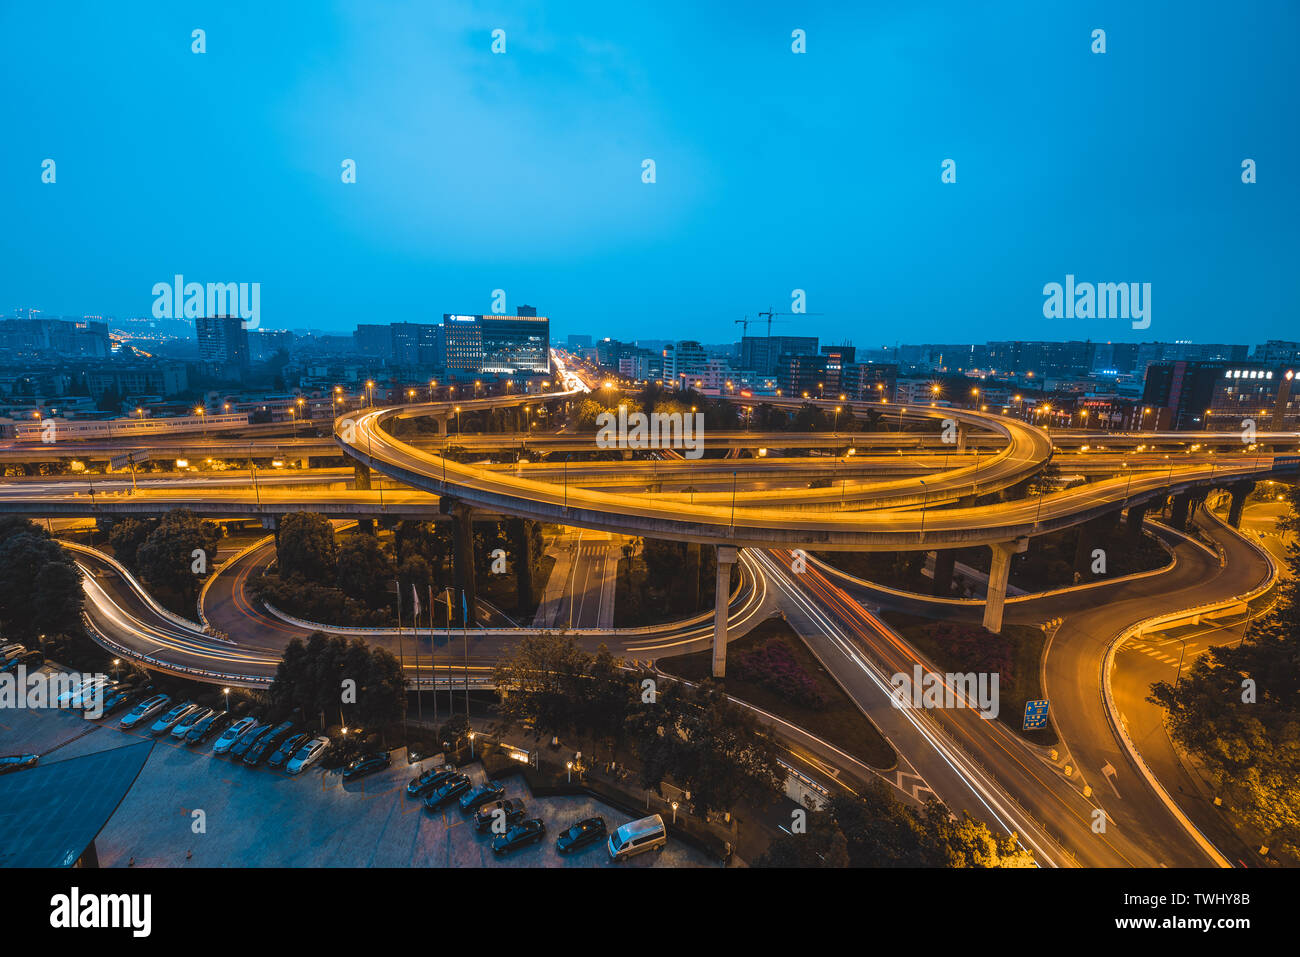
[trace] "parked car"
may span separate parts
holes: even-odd
[[[250,766],[258,766],[271,755],[282,738],[292,730],[293,726],[292,722],[286,721],[279,725],[269,732],[262,734],[257,741],[250,746],[243,756],[244,763]]]
[[[270,731],[272,726],[268,723],[261,723],[253,726],[241,736],[230,748],[229,753],[232,757],[242,757],[253,744],[264,734]]]
[[[649,850],[661,850],[667,843],[666,829],[661,816],[656,814],[626,824],[618,828],[610,837],[607,843],[607,848],[611,858],[617,862]]]
[[[391,763],[391,756],[385,752],[376,752],[363,755],[348,764],[342,772],[343,781],[350,781],[370,774],[389,767]]]
[[[121,728],[131,728],[152,717],[169,704],[171,699],[168,695],[160,694],[149,698],[137,704],[121,721]]]
[[[456,772],[424,798],[424,806],[430,810],[436,810],[471,789],[470,779],[462,773]]]
[[[176,722],[171,731],[172,736],[182,740],[197,724],[216,713],[213,708],[199,707],[192,711]]]
[[[501,854],[535,843],[539,843],[545,835],[545,823],[539,818],[532,818],[517,824],[504,834],[498,835],[492,839],[491,846],[494,853]]]
[[[476,830],[483,831],[493,826],[498,819],[508,826],[516,824],[524,818],[526,811],[522,801],[515,799],[504,799],[490,802],[481,806],[474,816]]]
[[[600,815],[580,820],[561,833],[557,839],[556,844],[557,849],[561,854],[569,853],[587,845],[601,841],[607,835],[607,826],[604,818]]]
[[[27,651],[26,647],[20,643],[8,643],[0,647],[0,659],[7,659],[18,655]]]
[[[202,744],[218,733],[225,729],[230,723],[229,713],[225,711],[216,711],[194,724],[185,736],[186,743],[192,745]]]
[[[412,797],[419,796],[441,785],[456,773],[453,769],[444,766],[428,769],[410,782],[407,787],[407,794]]]
[[[88,720],[96,720],[101,719],[119,711],[131,704],[138,697],[134,691],[127,689],[119,689],[105,696],[98,714],[93,714],[88,710],[84,716]]]
[[[86,697],[94,693],[99,689],[109,684],[109,679],[105,676],[90,676],[82,680],[77,680],[71,689],[59,695],[55,700],[58,705],[73,708],[81,708]]]
[[[320,758],[330,743],[330,738],[323,736],[319,736],[302,745],[285,766],[286,772],[292,775],[300,773]]]
[[[150,729],[150,733],[154,735],[162,735],[169,731],[175,724],[198,708],[199,706],[191,702],[185,702],[175,706],[159,718]]]
[[[41,667],[44,663],[44,657],[40,651],[22,651],[9,658],[0,667],[0,673],[15,672],[19,666],[25,666],[29,671]]]
[[[267,762],[269,768],[277,768],[283,765],[295,752],[298,748],[309,740],[310,736],[305,731],[287,736]]]
[[[483,785],[462,796],[459,801],[460,809],[466,813],[475,811],[483,804],[500,798],[504,795],[505,789],[504,785],[495,781],[488,781]]]
[[[213,748],[213,754],[223,754],[228,752],[231,748],[244,734],[257,725],[257,719],[252,716],[246,716],[237,720],[224,731]]]
[[[39,760],[39,756],[34,754],[0,756],[0,775],[6,774],[35,766]]]

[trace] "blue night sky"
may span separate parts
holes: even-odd
[[[806,289],[811,317],[772,328],[865,345],[1057,338],[1243,341],[1300,337],[1294,309],[1297,254],[1300,5],[1293,3],[1041,3],[698,4],[423,3],[4,3],[0,8],[0,314],[26,304],[57,314],[149,315],[156,281],[261,282],[262,327],[349,330],[358,322],[437,321],[443,312],[488,312],[493,288],[552,317],[553,332],[730,342],[741,332],[732,320],[771,306],[788,311],[792,288]],[[1121,320],[1044,320],[1042,287],[1070,273],[1080,281],[1152,283],[1152,326],[1140,333]],[[1242,185],[1241,161],[1256,159],[1259,183]],[[207,30],[207,54],[190,53],[193,28]],[[792,29],[807,30],[807,54],[790,52]],[[1107,53],[1090,53],[1092,29],[1106,29]],[[490,53],[492,29],[506,30],[507,53]],[[357,184],[339,181],[344,158],[357,161]],[[940,183],[940,163],[956,160],[957,184]],[[57,161],[57,183],[41,184],[41,161]],[[641,183],[642,159],[656,160],[657,183]]]

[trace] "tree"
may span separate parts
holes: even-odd
[[[84,597],[81,585],[81,574],[67,552],[43,530],[28,521],[0,523],[0,634],[7,638],[32,641],[43,635],[65,635],[80,632],[80,618]]]
[[[350,534],[341,540],[338,553],[336,582],[338,587],[347,595],[354,598],[372,608],[380,608],[390,601],[390,587],[394,577],[394,572],[391,561],[374,536],[363,534]]]
[[[194,513],[184,509],[176,509],[167,513],[138,549],[137,560],[140,573],[147,583],[192,600],[197,594],[203,573],[195,571],[196,551],[203,552],[202,568],[210,570],[220,536],[218,527],[212,522],[200,520]]]
[[[301,511],[288,514],[282,519],[276,544],[279,572],[282,577],[297,576],[316,583],[331,582],[335,576],[338,551],[332,523],[319,513]]]
[[[975,821],[964,810],[960,818],[953,816],[939,802],[929,802],[923,814],[924,827],[930,844],[929,851],[932,865],[953,868],[1030,868],[1035,866],[1032,852],[1019,846],[1017,834],[996,835],[983,822]]]
[[[402,718],[406,712],[407,698],[405,677],[398,660],[384,648],[370,649],[366,680],[365,693],[358,700],[358,715],[364,727],[383,729],[387,725]]]
[[[108,541],[113,550],[114,557],[130,570],[138,570],[138,551],[158,524],[157,520],[147,519],[139,520],[132,518],[125,518],[113,524],[109,532]]]
[[[504,690],[499,711],[507,727],[532,725],[535,741],[543,735],[557,735],[577,725],[591,695],[590,681],[586,677],[592,662],[591,656],[580,648],[572,637],[546,632],[535,636],[525,636],[509,656],[498,662],[495,673],[497,687]]]
[[[396,575],[399,582],[403,619],[407,624],[418,625],[414,616],[414,594],[418,594],[421,605],[421,618],[426,617],[430,612],[428,606],[428,594],[433,580],[432,571],[427,560],[419,553],[411,553],[396,567]]]
[[[268,692],[268,697],[274,713],[279,716],[290,714],[297,708],[309,714],[314,708],[314,700],[310,693],[310,668],[307,648],[300,638],[294,637],[285,648]]]
[[[681,715],[679,726],[685,733],[674,775],[690,791],[693,805],[700,812],[731,810],[743,799],[757,800],[780,792],[787,773],[777,758],[775,744],[750,711],[737,704],[711,682],[705,682],[701,687],[689,690],[680,700],[687,706]]]
[[[777,836],[762,855],[754,862],[754,866],[769,868],[845,868],[849,866],[847,840],[832,815],[825,811],[817,811],[810,808],[807,812],[807,830],[803,833],[784,833]]]

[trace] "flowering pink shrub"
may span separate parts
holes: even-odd
[[[787,642],[779,638],[774,638],[755,649],[737,654],[733,657],[732,673],[741,679],[751,681],[787,698],[794,703],[811,708],[824,708],[827,702],[815,678],[800,666]]]

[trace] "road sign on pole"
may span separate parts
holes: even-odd
[[[1030,700],[1026,702],[1023,724],[1023,730],[1027,731],[1034,730],[1040,730],[1047,727],[1048,721],[1049,702],[1046,698],[1038,700]]]

